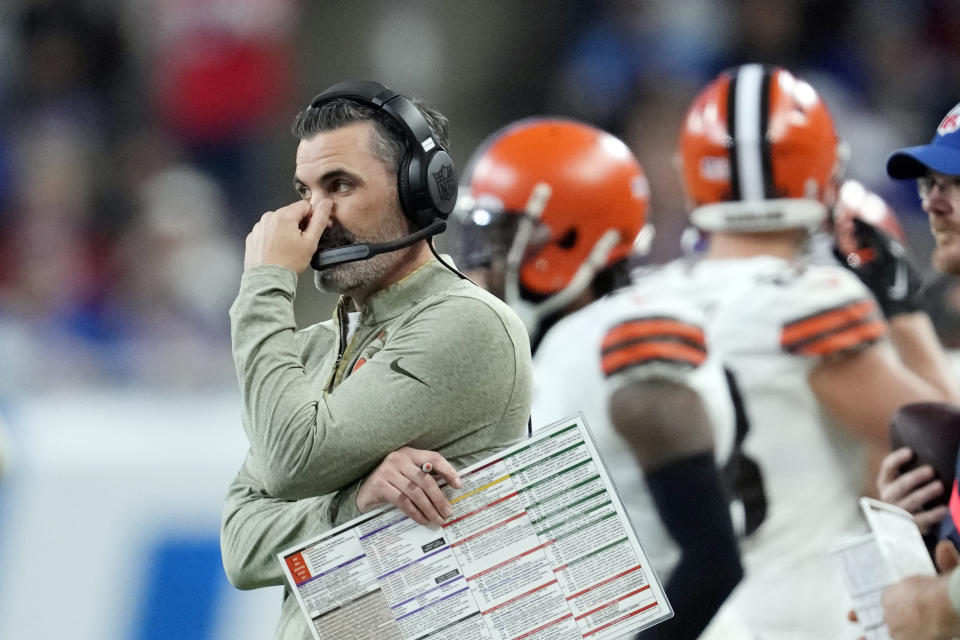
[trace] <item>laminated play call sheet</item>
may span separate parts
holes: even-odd
[[[461,472],[462,489],[442,488],[455,513],[442,527],[419,525],[393,507],[372,512],[278,554],[288,581],[317,640],[371,639],[561,640],[587,638],[594,640],[621,638],[673,616],[671,606],[636,537],[593,444],[581,414],[534,432],[533,437]]]

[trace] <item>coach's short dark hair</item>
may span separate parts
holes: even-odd
[[[373,147],[372,152],[395,171],[399,169],[400,164],[409,143],[406,135],[400,124],[384,111],[348,98],[336,98],[317,107],[307,107],[296,115],[292,125],[292,133],[301,140],[309,139],[318,133],[333,130],[355,122],[371,121],[374,126]],[[422,114],[430,128],[435,139],[443,148],[448,149],[449,121],[443,114],[417,99],[408,99]]]

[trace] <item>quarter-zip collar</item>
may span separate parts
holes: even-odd
[[[341,369],[349,358],[343,358],[348,350],[353,353],[353,345],[362,333],[361,328],[365,326],[378,325],[398,316],[436,292],[449,288],[443,284],[458,277],[434,259],[417,269],[406,277],[369,297],[361,308],[357,328],[349,345],[347,340],[349,327],[348,313],[356,305],[351,297],[344,295],[339,298],[334,314],[334,319],[337,330],[338,351],[334,367],[326,388],[327,393],[331,392],[343,377]],[[448,255],[442,256],[450,265],[454,264]]]
[[[423,265],[401,280],[371,295],[361,307],[361,324],[379,323],[392,319],[439,290],[449,288],[443,284],[458,277],[434,259]],[[448,256],[444,256],[445,261],[452,263]]]

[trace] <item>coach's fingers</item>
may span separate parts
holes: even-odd
[[[386,488],[382,494],[386,502],[401,510],[404,514],[419,524],[424,525],[428,525],[431,521],[430,516],[424,513],[410,496],[398,487],[393,485]]]
[[[326,198],[316,203],[312,208],[310,222],[310,226],[316,228],[316,232],[318,236],[330,225],[330,221],[332,217],[333,203],[332,198]]]
[[[330,211],[332,204],[330,200],[324,200],[311,208],[308,216],[301,220],[300,224],[304,241],[313,247],[318,244],[323,233],[329,225]]]
[[[386,503],[397,508],[419,524],[425,525],[431,522],[442,522],[429,500],[410,477],[403,474],[396,464],[396,457],[384,462],[361,483],[356,499],[357,508],[363,514]]]
[[[399,481],[397,487],[418,512],[431,522],[437,525],[442,525],[446,519],[452,512],[448,502],[439,489],[435,480],[431,475],[423,473],[418,467],[405,474],[403,479]],[[426,524],[418,519],[421,524]]]
[[[442,525],[445,520],[453,515],[452,507],[447,498],[441,490],[437,480],[440,473],[450,476],[449,472],[452,468],[441,455],[434,452],[406,447],[396,451],[397,454],[408,455],[411,463],[400,467],[401,472],[406,478],[409,484],[405,491],[423,513],[427,514],[437,525]]]
[[[310,214],[310,204],[304,200],[297,200],[276,210],[275,213],[276,217],[281,218],[285,220],[298,222]]]
[[[434,451],[414,450],[417,454],[414,459],[418,462],[421,467],[426,463],[430,464],[432,473],[446,481],[452,487],[456,489],[462,488],[462,482],[455,468],[440,454]]]
[[[441,489],[437,481],[437,477],[431,473],[424,473],[422,470],[415,473],[414,481],[440,519],[434,521],[438,524],[441,524],[453,515],[453,510],[449,501]],[[427,511],[421,507],[421,510]]]

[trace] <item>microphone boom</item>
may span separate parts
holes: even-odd
[[[374,256],[408,247],[425,238],[441,233],[446,229],[447,223],[442,219],[437,219],[429,225],[411,234],[392,241],[381,243],[361,243],[325,250],[318,250],[311,259],[310,265],[314,269],[319,271],[336,265],[368,259]]]

